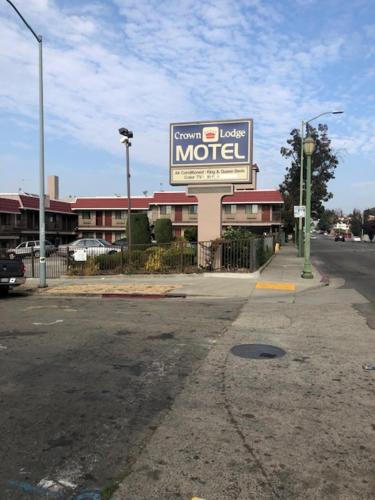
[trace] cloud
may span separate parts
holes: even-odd
[[[176,2],[153,0],[114,0],[110,2],[78,2],[67,5],[51,0],[33,0],[22,6],[25,15],[44,37],[46,132],[63,140],[67,139],[115,155],[122,154],[117,135],[118,126],[126,126],[134,130],[132,156],[137,163],[166,177],[168,157],[168,126],[170,122],[220,118],[253,117],[255,121],[255,159],[266,174],[260,178],[276,180],[275,165],[281,165],[279,150],[284,143],[292,127],[299,125],[301,119],[341,106],[340,98],[325,91],[321,78],[328,67],[341,61],[344,49],[344,37],[336,34],[327,35],[323,44],[319,36],[305,44],[302,35],[289,28],[285,10],[274,4],[253,0],[240,2],[183,0]],[[37,53],[35,43],[13,13],[3,7],[0,11],[0,62],[2,70],[0,96],[0,108],[10,116],[22,116],[31,121],[37,112]],[[366,146],[358,138],[349,135],[336,140],[337,145],[353,152]]]

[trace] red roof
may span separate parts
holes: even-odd
[[[232,195],[223,196],[223,203],[229,204],[230,203],[283,203],[282,196],[278,190],[250,190],[248,191],[236,192]],[[197,203],[197,198],[194,196],[189,196],[184,192],[159,192],[154,194],[154,199],[149,203],[156,204],[193,204]]]
[[[232,195],[226,196],[223,199],[223,203],[283,203],[282,196],[278,190],[255,190],[249,191],[236,192]]]
[[[69,202],[65,202],[56,200],[50,200],[49,206],[46,205],[46,211],[51,212],[71,212],[71,205]],[[23,208],[29,208],[39,210],[39,197],[34,196],[20,195],[20,198]]]
[[[71,203],[72,210],[83,209],[101,209],[105,210],[116,209],[121,209],[123,210],[128,208],[128,202],[127,198],[113,197],[115,198],[77,198],[75,203]],[[131,198],[131,209],[143,209],[147,210],[152,199],[153,198],[139,197]]]
[[[151,202],[153,204],[196,204],[198,199],[194,196],[189,196],[184,192],[156,192]]]
[[[19,208],[19,203],[17,200],[2,198],[0,198],[0,212],[7,213],[13,213],[18,214],[20,213]]]

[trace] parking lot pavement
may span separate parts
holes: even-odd
[[[110,491],[116,481],[122,478],[152,435],[184,385],[186,377],[203,363],[210,348],[236,316],[243,302],[235,299],[194,301],[173,299],[167,301],[137,300],[106,300],[94,298],[74,299],[11,296],[0,301],[0,424],[2,431],[0,453],[0,499],[17,500],[45,496],[47,487],[51,498],[77,498],[80,491]]]

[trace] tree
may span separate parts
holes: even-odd
[[[170,219],[166,218],[164,219],[159,219],[155,221],[154,231],[155,235],[155,238],[158,244],[169,243],[172,241],[173,234],[172,233],[172,223]]]
[[[316,146],[315,150],[312,156],[312,212],[316,217],[320,218],[324,211],[323,201],[324,203],[333,197],[332,193],[327,190],[328,182],[333,179],[335,170],[338,165],[338,159],[331,149],[327,125],[319,124],[318,129],[312,127],[307,125],[309,135],[315,140]],[[283,181],[279,188],[284,200],[284,206],[282,214],[283,219],[287,232],[292,232],[295,222],[293,210],[293,206],[300,204],[300,170],[301,140],[300,131],[297,129],[293,129],[290,134],[291,137],[287,140],[288,147],[282,147],[280,152],[283,157],[291,160],[290,166],[286,168],[286,173]],[[304,186],[306,183],[306,168],[304,168]]]
[[[147,214],[139,213],[133,213],[129,216],[131,216],[131,240],[132,244],[137,245],[149,244],[151,241],[151,233],[150,229],[149,220]],[[128,234],[128,227],[127,232]]]
[[[353,212],[350,217],[350,230],[353,236],[359,236],[361,235],[362,227],[362,215],[360,210],[354,208]]]
[[[192,226],[194,227],[189,227],[185,229],[184,234],[185,239],[190,242],[197,242],[197,235],[198,231],[196,226]]]
[[[375,207],[374,207],[364,211],[364,223],[363,230],[364,228],[364,233],[368,235],[371,242],[373,241],[375,234]]]
[[[337,216],[335,212],[335,210],[325,209],[321,215],[317,226],[319,230],[330,232],[332,228],[337,221]]]

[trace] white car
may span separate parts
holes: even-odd
[[[352,239],[352,241],[356,242],[360,242],[362,241],[360,237],[356,236],[353,236]]]
[[[18,255],[26,257],[33,255],[38,258],[40,255],[40,244],[39,240],[33,240],[31,241],[27,241],[20,244],[16,247],[12,249],[6,250],[10,258],[13,258]],[[48,256],[55,252],[56,248],[51,242],[45,240],[45,248],[46,256]]]
[[[113,245],[103,239],[86,238],[77,240],[69,244],[59,246],[57,251],[59,255],[66,255],[70,254],[74,255],[77,251],[84,252],[88,257],[92,256],[96,256],[104,254],[113,254],[121,251],[121,247]]]

